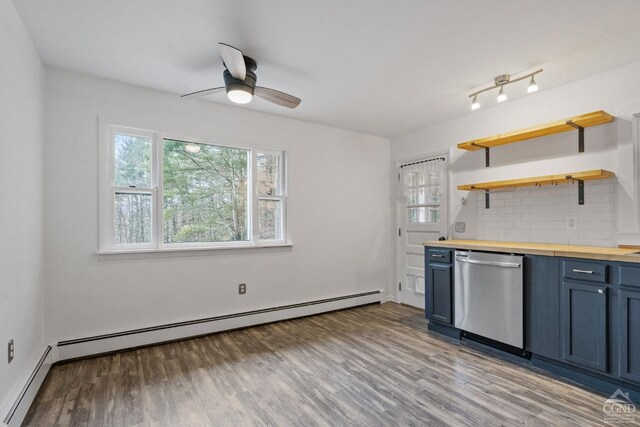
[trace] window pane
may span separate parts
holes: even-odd
[[[128,193],[115,193],[115,200],[114,222],[115,228],[115,245],[138,244],[151,243],[151,204],[152,198],[150,194]]]
[[[119,134],[114,135],[114,155],[115,163],[114,186],[130,186],[147,188],[151,188],[151,138],[147,137]]]
[[[261,200],[258,201],[259,215],[259,240],[282,240],[282,208],[280,200]]]
[[[412,205],[421,204],[426,204],[426,187],[420,187],[418,188],[408,190],[408,204]]]
[[[426,185],[427,183],[428,175],[420,171],[410,171],[405,173],[405,186],[413,186]]]
[[[164,243],[248,241],[248,186],[247,182],[248,166],[248,151],[243,149],[222,147],[171,140],[163,140],[163,211]]]
[[[427,199],[428,203],[439,203],[440,201],[440,186],[438,185],[432,185],[427,187]]]
[[[257,194],[265,196],[270,195],[282,195],[281,182],[281,155],[275,154],[267,154],[257,153]]]
[[[438,204],[440,201],[440,186],[422,186],[415,188],[411,188],[407,190],[407,201],[409,205],[416,205],[421,204],[434,203]]]
[[[434,224],[439,223],[439,208],[435,207],[416,207],[408,209],[408,223],[432,223]]]

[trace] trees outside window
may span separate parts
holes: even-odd
[[[159,137],[157,133],[112,127],[109,162],[112,166],[110,176],[110,198],[113,234],[107,237],[113,249],[140,248],[198,247],[258,244],[262,241],[285,242],[285,199],[284,154],[282,150],[240,148]]]
[[[190,144],[200,149],[193,152],[185,150],[186,142],[165,139],[163,143],[163,213],[164,243],[249,241],[248,210],[248,182],[249,150],[235,148],[221,147],[204,144]]]

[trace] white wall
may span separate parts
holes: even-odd
[[[478,237],[477,220],[477,195],[456,190],[457,185],[504,179],[595,169],[607,169],[617,174],[617,218],[618,244],[622,235],[630,235],[633,241],[638,241],[638,189],[635,170],[637,161],[633,138],[634,115],[640,112],[640,61],[629,65],[589,77],[554,89],[544,90],[542,76],[539,80],[541,91],[516,100],[481,109],[460,117],[393,138],[391,142],[391,158],[393,167],[400,160],[443,150],[451,152],[450,197],[450,238],[474,239]],[[484,151],[468,152],[456,148],[457,143],[521,128],[601,109],[605,110],[616,117],[614,123],[585,129],[585,153],[577,153],[577,132],[570,132],[496,148],[491,151],[491,168],[484,168]],[[453,233],[453,223],[464,220],[467,224],[465,233]],[[540,196],[535,189],[530,189],[531,198]],[[527,90],[524,84],[510,90]],[[485,105],[493,103],[488,98],[484,98]],[[468,198],[468,203],[463,204],[463,198]]]
[[[391,279],[389,157],[389,143],[387,139],[326,127],[199,100],[182,100],[176,95],[137,87],[56,69],[46,69],[45,152],[45,238],[47,290],[46,322],[48,337],[53,341],[218,315],[388,288]],[[98,218],[97,179],[98,116],[116,124],[166,131],[202,138],[229,139],[288,149],[289,228],[294,248],[184,254],[96,255]],[[246,281],[248,290],[244,297],[237,294],[237,284]]]
[[[0,62],[0,92],[2,96],[0,104],[0,181],[2,185],[2,200],[0,207],[0,317],[0,420],[5,415],[42,354],[43,334],[43,279],[42,274],[43,252],[43,182],[42,171],[43,131],[43,95],[44,73],[40,60],[10,0],[0,0],[0,50],[3,58]],[[8,365],[6,353],[8,339],[15,339],[15,359]]]

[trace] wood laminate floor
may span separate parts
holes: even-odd
[[[113,354],[53,366],[25,420],[26,426],[223,426],[227,425],[320,426],[360,425],[365,426],[470,425],[484,426],[503,425],[602,425],[603,397],[486,352],[428,332],[422,311],[392,303],[357,308]]]

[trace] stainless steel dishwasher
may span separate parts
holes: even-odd
[[[515,255],[496,254],[483,252],[455,251],[455,327],[465,331],[522,349],[523,345],[523,257]]]

